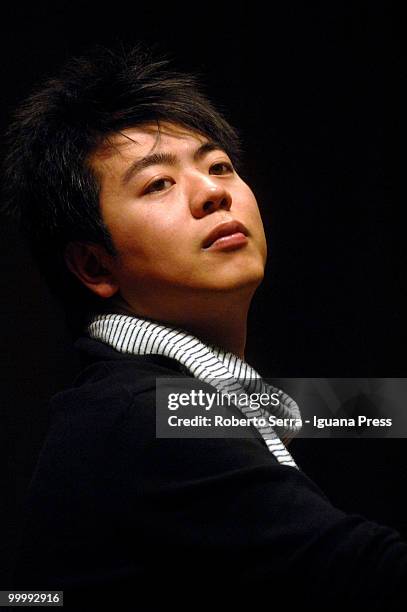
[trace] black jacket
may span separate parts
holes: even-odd
[[[84,337],[76,343],[88,364],[71,388],[56,395],[50,403],[50,428],[27,496],[25,528],[14,577],[15,586],[21,589],[65,590],[65,610],[158,610],[165,604],[178,609],[218,609],[222,600],[238,609],[267,605],[271,609],[282,596],[286,610],[297,601],[332,609],[335,602],[351,603],[369,600],[369,606],[383,602],[383,609],[393,609],[388,602],[406,601],[407,547],[396,531],[334,508],[318,487],[300,470],[280,465],[257,434],[251,439],[157,439],[155,433],[155,377],[185,376],[178,361],[162,356],[125,356],[102,343]]]

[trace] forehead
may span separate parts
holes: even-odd
[[[209,138],[197,132],[180,125],[166,122],[155,122],[125,129],[108,137],[100,147],[90,156],[90,164],[100,170],[107,162],[132,160],[137,157],[143,157],[153,152],[164,149],[170,152],[175,150],[180,151],[201,145],[208,142]]]

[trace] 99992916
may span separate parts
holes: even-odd
[[[0,591],[0,607],[5,606],[31,606],[35,607],[50,606],[63,606],[63,591],[20,591],[15,590],[11,591]]]

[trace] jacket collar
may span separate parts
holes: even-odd
[[[183,366],[176,360],[166,356],[157,354],[142,355],[126,354],[119,352],[112,347],[101,341],[93,339],[88,336],[81,336],[74,342],[74,346],[80,355],[80,360],[83,367],[87,366],[100,361],[115,361],[119,360],[126,361],[141,361],[164,366],[182,373],[187,376],[184,371]]]

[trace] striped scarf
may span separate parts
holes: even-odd
[[[284,419],[300,419],[300,411],[293,399],[280,390],[266,383],[252,367],[233,353],[227,352],[214,345],[208,345],[181,328],[165,325],[157,321],[121,314],[95,314],[88,324],[88,333],[91,338],[102,341],[122,353],[143,355],[150,354],[159,354],[175,359],[182,365],[184,372],[210,384],[223,394],[232,393],[264,393],[271,394],[278,393],[280,402],[277,406],[261,407],[255,411],[249,406],[237,406],[244,416],[256,417],[268,419],[270,415]],[[256,418],[253,423],[268,447],[280,464],[299,468],[280,437],[287,443],[299,430],[300,426],[276,427],[256,425]]]

